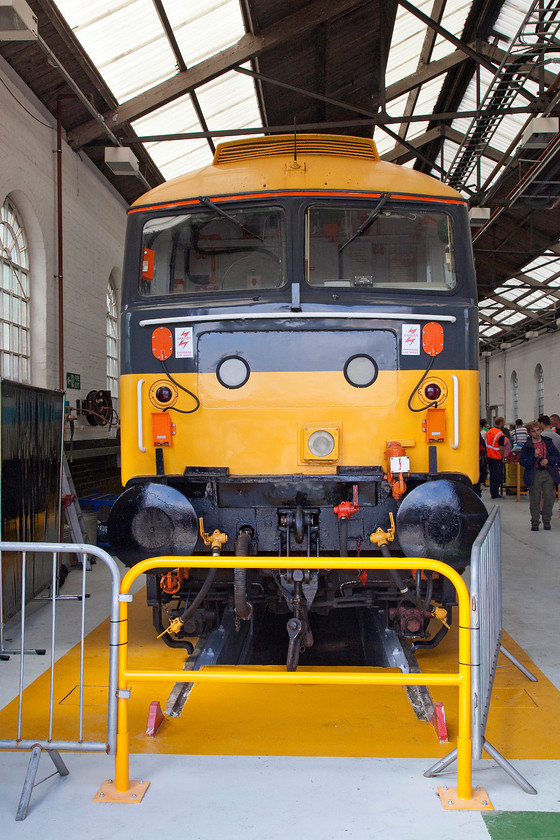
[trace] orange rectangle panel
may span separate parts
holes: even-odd
[[[152,413],[153,445],[157,447],[160,446],[170,446],[172,442],[172,436],[174,432],[175,424],[172,423],[170,415],[165,412]]]
[[[149,282],[153,280],[154,274],[155,255],[155,251],[151,249],[145,248],[143,252],[142,271],[142,279]]]
[[[426,412],[426,418],[423,424],[426,434],[426,440],[428,443],[441,442],[445,441],[445,409],[433,408],[428,408]]]

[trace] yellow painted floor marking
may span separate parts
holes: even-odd
[[[164,709],[172,685],[168,683],[133,684],[130,704],[129,725],[131,753],[191,754],[360,756],[441,758],[454,748],[457,728],[457,689],[433,688],[433,700],[444,703],[450,743],[440,745],[431,724],[417,721],[403,687],[289,686],[249,685],[198,685],[192,690],[181,717],[165,720],[155,737],[145,735],[149,704],[157,699]],[[560,732],[556,725],[560,699],[560,693],[510,638],[504,635],[504,646],[538,676],[539,683],[531,683],[506,659],[500,655],[487,733],[488,741],[508,759],[560,759]],[[84,739],[105,740],[105,712],[103,701],[106,695],[109,624],[108,619],[88,635],[85,648]],[[143,591],[137,593],[129,611],[130,667],[182,669],[186,653],[157,642]],[[54,738],[73,741],[79,733],[77,720],[79,649],[78,645],[56,663]],[[24,691],[22,738],[47,738],[48,728],[49,671]],[[436,650],[418,654],[419,666],[425,671],[456,671],[457,634],[452,630]],[[14,738],[16,733],[18,708],[17,699],[0,711],[0,738]]]

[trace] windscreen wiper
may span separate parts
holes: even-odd
[[[208,197],[198,197],[199,202],[204,205],[213,210],[218,214],[225,218],[240,228],[249,236],[262,242],[264,242],[264,238],[257,234],[255,234],[251,231],[241,222],[235,217],[231,215],[222,209],[216,204],[211,201]]]
[[[354,234],[342,245],[338,249],[339,254],[352,242],[358,237],[362,235],[377,217],[380,213],[385,205],[390,195],[389,193],[383,193],[379,202]]]

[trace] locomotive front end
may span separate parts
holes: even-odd
[[[122,469],[126,490],[114,506],[108,528],[114,552],[129,566],[146,557],[194,555],[189,574],[150,575],[148,597],[162,631],[203,593],[195,610],[166,639],[179,644],[187,632],[199,635],[220,623],[225,608],[233,605],[239,620],[248,619],[254,610],[284,612],[296,618],[303,647],[311,638],[307,614],[351,606],[385,609],[388,620],[400,620],[406,635],[426,636],[433,600],[452,605],[442,581],[359,572],[359,556],[374,551],[433,557],[463,569],[487,512],[471,487],[478,477],[477,311],[466,208],[459,195],[431,179],[379,161],[372,140],[307,136],[298,139],[297,167],[289,156],[294,139],[268,138],[226,144],[218,149],[214,166],[155,190],[130,213],[122,326]],[[222,534],[219,551],[278,556],[278,572],[198,574],[195,555],[218,550],[208,535]],[[337,554],[356,557],[356,573],[328,570],[293,573],[282,569],[282,557],[295,553],[317,557]]]

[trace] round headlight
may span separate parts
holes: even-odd
[[[355,387],[362,388],[370,386],[376,380],[378,373],[378,368],[374,359],[367,355],[358,354],[351,357],[347,360],[344,369],[344,374],[347,381]]]
[[[335,440],[332,434],[324,430],[319,430],[312,433],[309,437],[307,443],[309,451],[316,457],[326,457],[332,453],[335,447]]]
[[[242,387],[249,380],[250,368],[246,361],[239,357],[235,356],[231,356],[222,360],[217,368],[216,374],[219,381],[224,387],[232,389]]]

